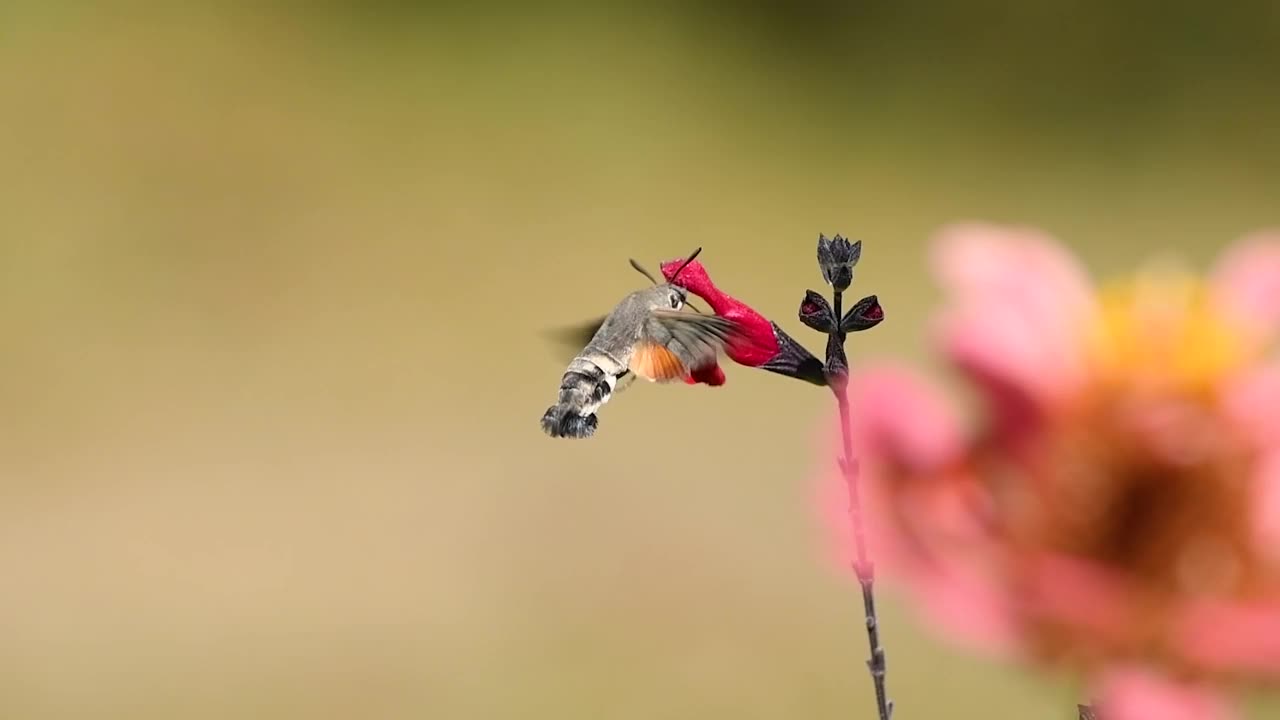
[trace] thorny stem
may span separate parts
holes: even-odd
[[[894,706],[887,693],[885,652],[880,643],[878,620],[874,596],[874,566],[868,558],[859,489],[859,465],[853,454],[850,407],[847,390],[847,362],[842,351],[846,335],[837,327],[830,333],[834,341],[828,344],[827,370],[830,376],[832,390],[837,400],[840,416],[843,454],[838,461],[848,491],[848,510],[856,552],[856,557],[853,566],[861,588],[870,653],[870,659],[867,664],[874,683],[879,720],[891,720]],[[834,312],[837,319],[842,317],[842,292],[837,290],[834,294]]]

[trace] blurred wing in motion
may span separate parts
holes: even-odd
[[[601,316],[588,322],[576,325],[558,328],[546,331],[542,334],[555,348],[556,353],[567,363],[585,348],[605,321],[607,316]]]
[[[691,314],[665,310],[654,310],[644,324],[630,362],[630,369],[640,376],[652,381],[667,382],[685,378],[694,370],[713,364],[729,342],[737,336],[735,323],[722,317]]]

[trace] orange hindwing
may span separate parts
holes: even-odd
[[[685,377],[688,373],[681,361],[671,350],[660,344],[648,342],[641,342],[635,347],[628,367],[638,375],[651,381],[664,382]]]

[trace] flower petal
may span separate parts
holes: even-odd
[[[1080,557],[1047,552],[1024,558],[1026,564],[1023,577],[1027,581],[1024,611],[1031,617],[1068,627],[1077,632],[1108,640],[1121,636],[1136,622],[1130,611],[1133,607],[1122,575],[1101,565]]]
[[[958,643],[996,655],[1012,656],[1021,651],[1022,645],[1020,629],[1014,607],[1008,594],[988,576],[975,572],[966,572],[959,566],[939,568],[934,572],[920,572],[914,577],[912,591],[927,620]]]
[[[951,309],[942,314],[938,330],[943,348],[952,361],[1000,401],[1016,400],[1021,396],[1033,402],[1054,400],[1070,393],[1083,379],[1082,330],[1096,307],[1087,273],[1066,249],[1038,230],[971,223],[945,227],[934,239],[932,270],[950,296]]]
[[[1280,574],[1280,448],[1265,454],[1256,470],[1252,504],[1255,540],[1260,551],[1264,553],[1272,573]]]
[[[1230,316],[1248,325],[1262,337],[1273,335],[1276,323],[1280,322],[1280,229],[1259,231],[1243,237],[1221,254],[1211,274],[1214,301]]]
[[[848,386],[855,436],[863,442],[868,452],[902,463],[914,469],[938,468],[958,456],[964,446],[958,418],[946,404],[940,392],[909,371],[887,366],[868,369],[851,375]]]
[[[1223,410],[1246,434],[1257,447],[1280,447],[1280,365],[1273,364],[1260,367],[1233,379],[1224,385],[1222,395]]]
[[[1013,301],[1031,312],[1048,316],[1068,315],[1071,320],[1094,305],[1092,283],[1083,265],[1062,245],[1049,235],[1037,229],[981,223],[959,223],[942,228],[934,237],[931,258],[934,275],[948,293],[957,296],[997,297]]]
[[[1183,655],[1209,670],[1229,673],[1233,672],[1254,673],[1264,676],[1274,676],[1280,669],[1280,597],[1271,600],[1246,603],[1236,603],[1225,601],[1201,601],[1184,611],[1179,628],[1173,640]]]
[[[1224,414],[1241,430],[1259,452],[1254,472],[1253,500],[1250,506],[1253,510],[1256,547],[1268,556],[1273,572],[1280,573],[1280,366],[1270,365],[1238,378],[1224,389],[1222,405]]]
[[[1103,676],[1099,685],[1100,699],[1096,706],[1099,717],[1105,720],[1228,720],[1237,716],[1226,700],[1208,688],[1174,683],[1148,669],[1139,667],[1120,667],[1112,670]]]

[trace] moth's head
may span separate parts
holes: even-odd
[[[701,248],[697,248],[686,258],[662,264],[662,270],[667,283],[661,284],[641,265],[634,259],[630,260],[632,267],[647,277],[654,283],[654,287],[649,289],[650,294],[649,309],[664,309],[679,310],[687,304],[687,286],[684,282],[685,274],[695,264],[702,277],[706,275],[700,264],[694,263],[694,259],[701,252]],[[697,307],[690,305],[695,312],[701,312]],[[696,287],[691,289],[697,292]]]
[[[656,295],[654,305],[656,309],[681,310],[687,302],[687,296],[686,292],[683,288],[673,285],[668,284],[655,287]]]

